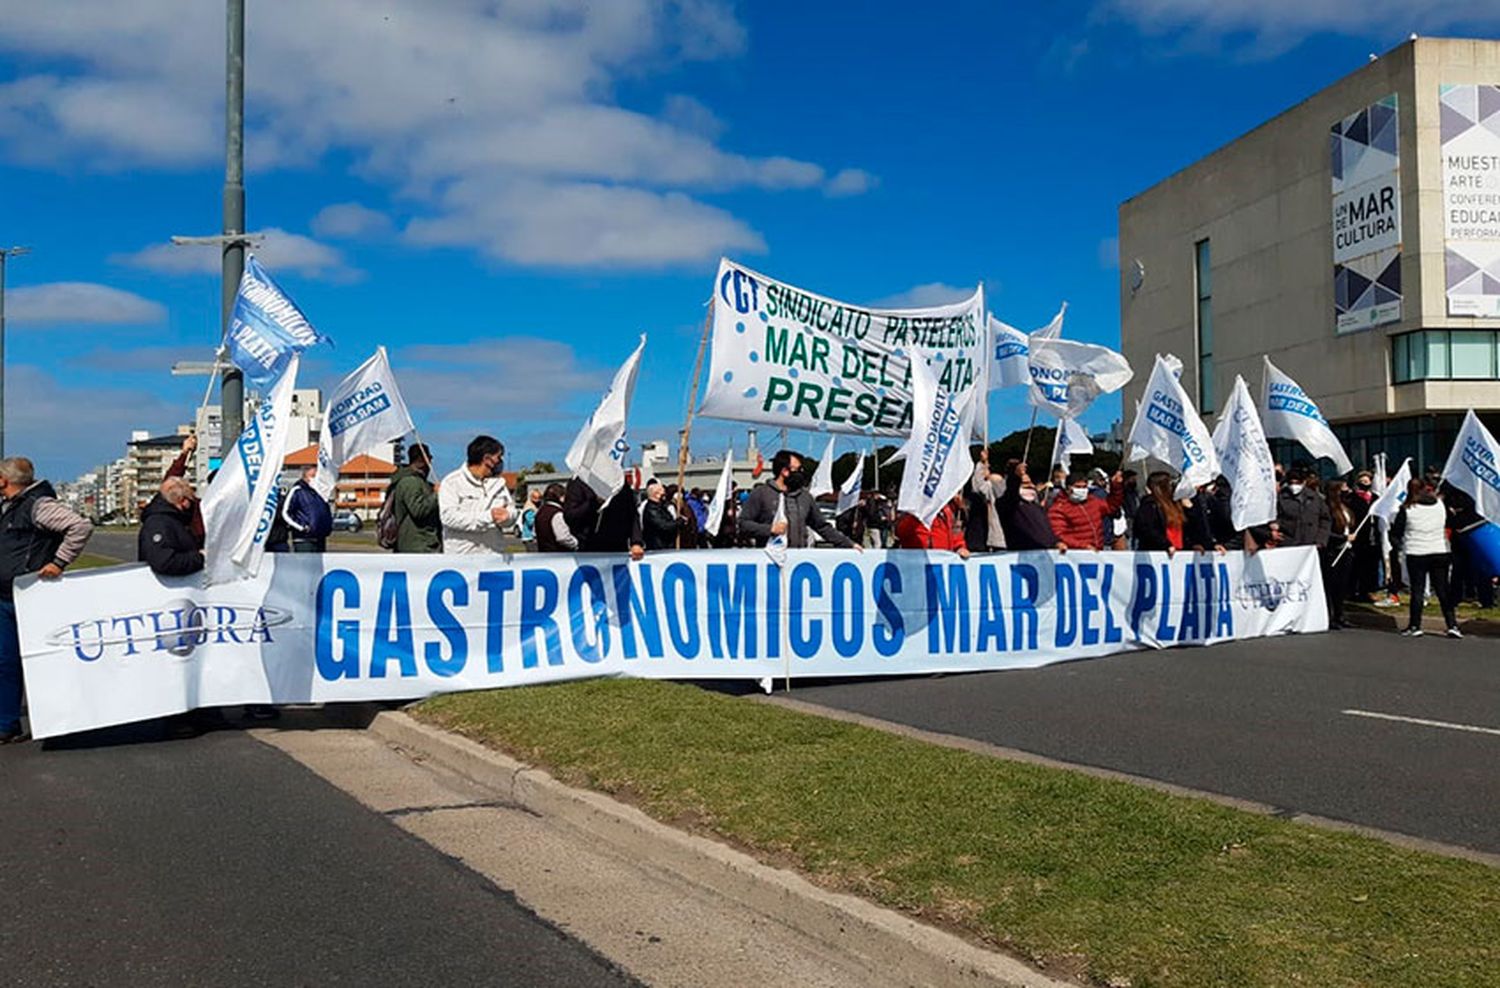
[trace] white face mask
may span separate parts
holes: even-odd
[[[1304,488],[1304,484],[1293,483],[1288,486],[1289,491],[1293,496],[1300,495]]]
[[[1022,488],[1019,493],[1020,498],[1024,501],[1033,502],[1036,500],[1037,494],[1035,488]]]
[[[1077,503],[1083,503],[1087,501],[1089,496],[1089,490],[1086,488],[1075,488],[1069,488],[1069,497],[1072,502]]]

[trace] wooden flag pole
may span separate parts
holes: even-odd
[[[684,492],[686,467],[688,462],[690,438],[700,384],[703,361],[712,329],[713,310],[710,302],[708,313],[705,316],[702,334],[695,362],[689,401],[684,427],[681,432],[679,445],[676,506],[679,520],[686,506]],[[678,548],[681,548],[681,531],[679,527]]]

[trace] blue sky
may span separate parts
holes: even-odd
[[[998,317],[1034,329],[1069,300],[1068,336],[1117,345],[1119,277],[1113,247],[1118,203],[1396,45],[1411,32],[1492,37],[1500,23],[1493,3],[1374,0],[1103,0],[1041,4],[632,0],[492,3],[419,0],[247,0],[248,227],[269,233],[262,260],[336,346],[304,361],[303,385],[327,387],[384,343],[422,430],[448,464],[476,430],[504,438],[514,465],[560,457],[640,331],[649,333],[630,429],[635,440],[674,436],[681,422],[703,307],[720,254],[820,293],[861,303],[942,301],[983,279]],[[8,269],[7,444],[59,480],[120,454],[131,428],[165,431],[190,418],[204,381],[167,375],[174,359],[207,359],[219,333],[217,254],[167,246],[169,236],[218,230],[223,162],[222,6],[210,0],[0,0],[0,241],[34,247]],[[992,399],[994,434],[1026,425],[1019,391]],[[718,453],[742,428],[700,419],[694,447]],[[1119,401],[1103,401],[1085,419],[1096,430],[1119,416]]]

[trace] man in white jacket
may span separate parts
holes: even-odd
[[[467,463],[443,478],[439,491],[439,507],[443,533],[443,553],[448,554],[468,554],[497,553],[502,551],[502,529],[511,522],[515,512],[512,497],[501,475],[505,447],[491,436],[478,436],[467,446]]]

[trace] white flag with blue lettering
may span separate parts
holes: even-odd
[[[334,391],[325,408],[319,444],[317,473],[312,486],[327,500],[334,491],[340,467],[356,457],[413,431],[414,425],[389,365],[385,349],[382,345],[364,364],[343,379]]]
[[[1315,456],[1332,459],[1340,475],[1354,469],[1350,459],[1316,404],[1296,382],[1277,368],[1265,357],[1262,407],[1264,428],[1268,437],[1285,438],[1296,441]]]
[[[1196,487],[1213,482],[1221,471],[1211,436],[1166,358],[1157,354],[1153,370],[1128,438],[1131,449],[1130,459],[1143,459],[1150,456],[1171,465],[1181,472],[1174,494],[1179,498],[1191,496]]]
[[[1061,418],[1058,423],[1050,466],[1061,465],[1065,472],[1071,473],[1071,459],[1073,455],[1086,455],[1094,452],[1094,448],[1086,430],[1072,418]]]
[[[566,464],[575,476],[587,483],[601,498],[611,498],[624,484],[624,456],[628,448],[625,438],[627,417],[647,336],[642,334],[637,348],[619,369],[608,391],[591,417],[578,434],[566,456]]]
[[[1396,515],[1407,500],[1410,482],[1412,478],[1411,459],[1407,458],[1390,482],[1381,484],[1381,494],[1371,505],[1369,513],[1383,522],[1387,526],[1391,525]],[[1376,481],[1383,481],[1383,478],[1376,476]]]
[[[300,357],[294,353],[219,469],[204,496],[201,507],[205,525],[205,584],[210,585],[255,577],[258,572],[278,503],[278,478],[286,454],[290,414]]]
[[[225,343],[229,358],[255,386],[269,389],[271,382],[279,381],[292,357],[315,344],[332,341],[316,330],[301,311],[261,266],[253,254],[247,256],[230,317]]]
[[[1473,498],[1478,513],[1491,523],[1500,524],[1500,445],[1471,408],[1455,440],[1444,470],[1443,479],[1454,487],[1466,492]]]
[[[1078,417],[1101,395],[1117,391],[1132,379],[1133,373],[1128,362],[1121,354],[1102,346],[1036,334],[1031,337],[1028,368],[1032,383],[1029,399],[1032,406],[1046,410],[1058,417]]]
[[[1237,375],[1230,399],[1221,413],[1212,435],[1213,446],[1220,461],[1220,469],[1231,485],[1230,515],[1234,528],[1241,531],[1257,525],[1269,524],[1277,518],[1278,495],[1274,462],[1253,399],[1243,378]]]
[[[914,515],[927,526],[939,512],[972,478],[973,466],[968,451],[968,440],[985,393],[981,381],[962,392],[954,393],[941,388],[937,374],[918,351],[911,362],[914,419],[912,434],[902,449],[906,462],[898,498],[898,509]]]
[[[1029,338],[1027,334],[991,316],[987,317],[991,338],[991,368],[989,378],[989,389],[994,390],[1006,387],[1025,385],[1030,382],[1029,367]]]
[[[840,488],[835,512],[836,516],[841,515],[852,508],[859,506],[861,502],[862,490],[862,479],[864,470],[865,454],[860,451],[854,470],[843,483]]]

